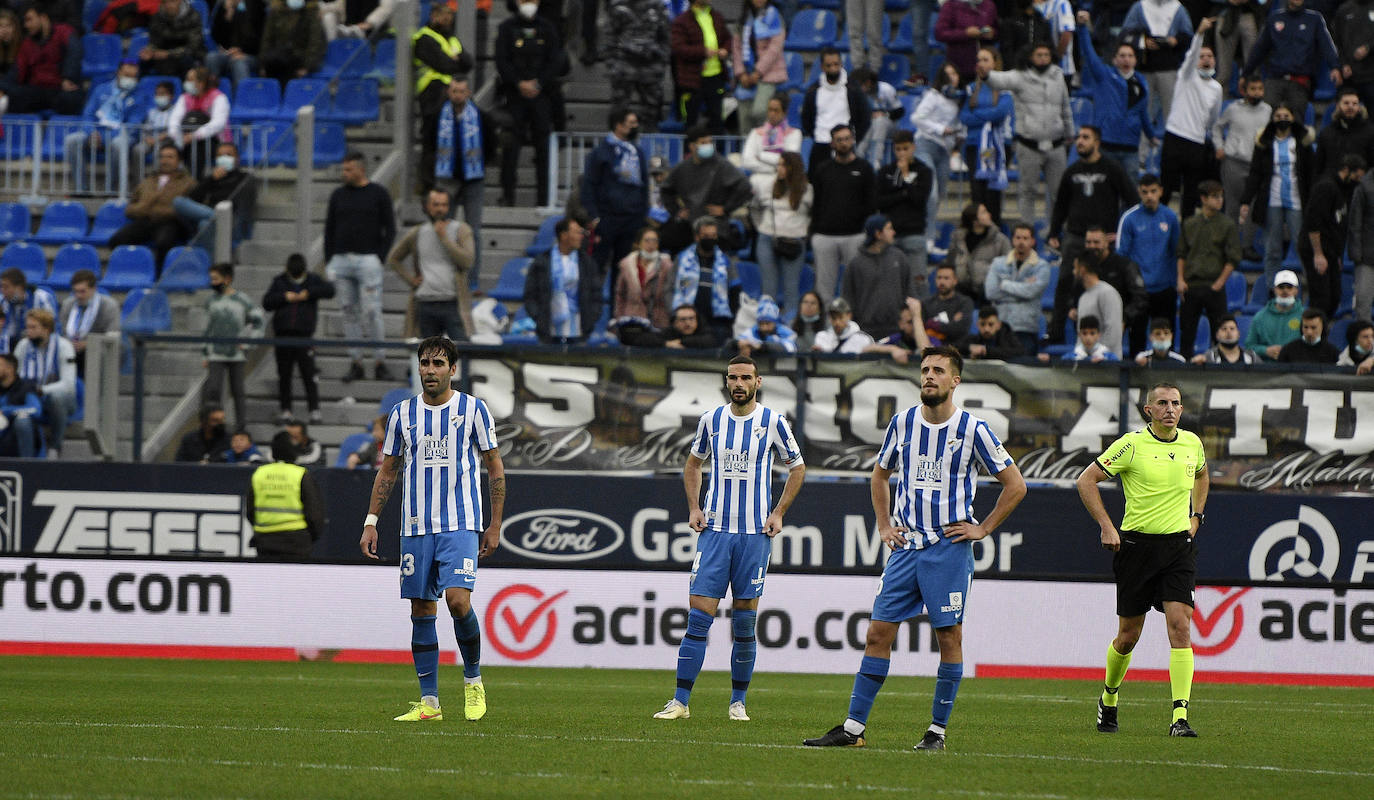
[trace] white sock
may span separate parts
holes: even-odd
[[[481,684],[482,682],[480,675],[479,676],[470,678],[466,677],[466,675],[464,679],[465,685],[477,684]]]
[[[862,735],[866,727],[864,724],[852,719],[846,719],[843,725],[845,731],[851,735],[857,736]]]
[[[945,735],[946,730],[945,727],[934,723],[932,723],[929,728],[929,731],[937,734],[942,736]]]
[[[433,695],[427,695],[422,697],[422,702],[433,708],[440,708],[439,702],[437,696]]]

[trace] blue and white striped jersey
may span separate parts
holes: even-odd
[[[893,521],[907,529],[908,549],[921,549],[940,540],[942,528],[954,522],[967,521],[975,523],[972,506],[976,488],[976,460],[993,475],[1015,463],[985,421],[957,408],[948,421],[937,425],[926,423],[918,405],[897,413],[890,422],[878,456],[878,465],[897,474],[897,485],[893,500]]]
[[[493,419],[485,403],[476,397],[456,391],[447,402],[439,406],[426,405],[419,395],[400,403],[390,413],[383,449],[384,455],[405,457],[402,503],[402,536],[417,536],[460,530],[482,531],[481,465],[478,453],[498,447]]]
[[[726,533],[761,533],[771,508],[771,474],[775,451],[789,470],[803,463],[800,448],[784,415],[758,404],[746,417],[735,417],[727,404],[701,415],[691,451],[694,456],[711,462],[709,487],[703,505],[708,529]]]

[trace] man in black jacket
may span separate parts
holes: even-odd
[[[1368,163],[1374,158],[1374,124],[1369,121],[1367,112],[1361,105],[1358,91],[1352,85],[1340,88],[1336,102],[1336,109],[1327,125],[1317,134],[1315,155],[1313,162],[1313,179],[1317,180],[1334,175],[1342,166],[1343,157],[1347,155],[1358,155]]]
[[[986,304],[979,311],[977,331],[956,344],[966,358],[1006,360],[1020,357],[1025,354],[1021,342],[1010,328],[1002,324],[995,305]]]
[[[503,205],[513,206],[519,154],[525,135],[531,139],[535,152],[536,204],[549,203],[548,189],[549,136],[554,127],[557,86],[557,79],[567,72],[569,64],[556,25],[537,13],[537,1],[524,0],[519,13],[506,18],[498,27],[494,56],[508,111],[513,119],[510,139],[503,148],[501,176]]]
[[[1110,249],[1107,232],[1098,224],[1089,227],[1085,235],[1084,253],[1093,259],[1099,279],[1115,288],[1122,299],[1124,328],[1131,331],[1139,331],[1142,341],[1148,337],[1149,313],[1149,299],[1138,265],[1129,258]],[[1082,292],[1082,285],[1075,284],[1073,303],[1075,307]]]
[[[537,336],[543,343],[571,343],[583,341],[593,332],[600,317],[602,302],[602,279],[599,271],[582,249],[584,231],[576,221],[564,216],[555,226],[556,244],[551,250],[534,258],[528,267],[523,296],[526,312],[535,323]]]
[[[910,131],[898,130],[892,136],[893,161],[878,172],[876,191],[876,209],[889,218],[896,232],[896,245],[906,256],[918,284],[918,299],[925,300],[929,293],[928,278],[928,256],[926,234],[927,207],[934,178],[931,168],[915,156],[914,137]]]
[[[180,441],[174,460],[180,462],[193,462],[206,463],[219,457],[229,446],[230,438],[226,430],[226,414],[224,408],[216,403],[207,403],[201,409],[199,415],[199,427],[186,433]]]
[[[833,128],[838,124],[844,124],[852,130],[856,142],[863,140],[871,123],[871,112],[869,102],[861,87],[847,82],[840,52],[833,48],[825,48],[821,55],[822,79],[806,91],[802,111],[802,133],[811,136],[813,140],[809,163],[814,166],[829,155]]]
[[[1342,157],[1338,172],[1317,181],[1310,192],[1303,213],[1303,226],[1297,244],[1298,253],[1305,269],[1309,308],[1319,309],[1332,319],[1341,304],[1341,273],[1349,227],[1348,211],[1353,193],[1363,176],[1367,165],[1364,158],[1354,153]]]
[[[854,152],[857,139],[854,129],[847,125],[837,125],[831,132],[832,151],[829,156],[811,160],[809,177],[814,193],[811,228],[815,275],[815,289],[826,306],[835,295],[839,276],[839,266],[849,261],[864,243],[864,222],[876,208],[876,180],[872,167]]]
[[[293,253],[287,259],[284,272],[275,276],[263,300],[263,308],[273,313],[272,321],[274,336],[310,338],[315,334],[318,315],[318,301],[335,297],[335,285],[321,276],[307,271],[305,258],[300,253]],[[292,419],[292,368],[298,366],[305,389],[310,422],[318,423],[322,421],[313,347],[278,345],[274,348],[278,372],[279,421],[284,423]]]
[[[174,198],[173,206],[180,218],[191,226],[213,224],[214,208],[220,202],[228,200],[233,204],[232,235],[234,244],[252,237],[257,195],[257,182],[255,177],[240,166],[238,147],[230,141],[217,144],[215,164],[186,196]]]

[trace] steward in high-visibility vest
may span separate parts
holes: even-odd
[[[298,453],[289,433],[281,432],[272,441],[273,462],[257,467],[251,477],[251,489],[247,510],[254,532],[251,543],[262,560],[303,560],[309,558],[313,544],[323,532],[323,504],[315,483],[304,467],[292,463]]]
[[[434,159],[440,112],[447,99],[447,88],[452,76],[469,73],[473,65],[472,56],[466,52],[454,32],[456,2],[436,2],[432,5],[428,23],[412,36],[413,69],[415,73],[415,92],[420,111],[422,148],[419,169],[419,185],[423,188],[432,187],[434,180]]]

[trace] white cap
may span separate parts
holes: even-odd
[[[1293,270],[1285,269],[1277,272],[1274,279],[1274,286],[1289,285],[1296,287],[1300,285],[1297,275]]]

